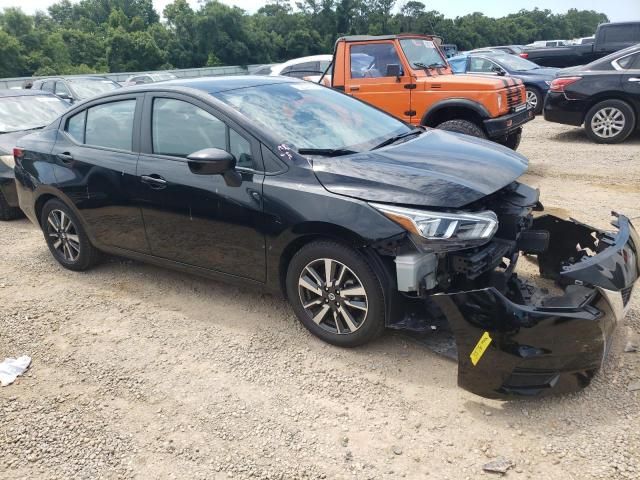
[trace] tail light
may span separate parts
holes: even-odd
[[[13,148],[13,157],[17,165],[21,165],[20,162],[24,155],[24,150],[19,148]]]
[[[552,81],[550,87],[550,91],[555,92],[564,92],[565,88],[566,87],[580,80],[583,77],[563,77],[561,78],[557,78]]]
[[[527,59],[529,56],[529,54],[525,52],[523,52],[518,55],[521,57]]]

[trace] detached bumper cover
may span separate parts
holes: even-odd
[[[458,380],[459,386],[476,394],[490,398],[508,398],[518,396],[532,396],[573,391],[586,387],[605,359],[615,327],[628,309],[632,291],[640,273],[640,238],[629,220],[623,216],[618,216],[618,234],[609,234],[574,221],[566,221],[549,215],[535,219],[534,228],[550,231],[550,245],[546,253],[539,255],[541,274],[554,279],[566,287],[564,296],[551,298],[541,306],[517,305],[494,288],[432,296],[447,318],[455,336],[459,358]],[[583,248],[588,247],[599,253],[576,262],[578,243]],[[594,241],[593,232],[600,240]]]
[[[484,120],[484,125],[488,135],[491,138],[501,137],[506,136],[518,129],[524,124],[534,118],[534,114],[533,109],[526,108],[519,112],[504,115],[497,118]]]

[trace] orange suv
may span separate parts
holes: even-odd
[[[339,38],[336,43],[331,76],[323,76],[322,83],[345,92],[371,104],[411,124],[428,126],[490,139],[516,150],[520,142],[523,124],[533,119],[533,111],[527,108],[525,90],[521,80],[505,77],[487,78],[486,76],[454,75],[438,45],[440,38],[429,36],[408,34],[384,36],[351,36]]]

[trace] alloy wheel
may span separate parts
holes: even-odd
[[[605,107],[595,113],[591,120],[591,128],[594,134],[602,138],[611,138],[616,136],[622,132],[625,127],[626,122],[625,115],[618,108],[612,107]]]
[[[341,262],[327,257],[310,262],[302,271],[299,277],[298,284],[299,297],[306,312],[315,323],[323,329],[334,334],[351,334],[358,330],[364,323],[366,319],[369,305],[366,291],[361,281],[353,271]]]
[[[528,107],[529,107],[535,110],[537,108],[538,104],[538,97],[535,92],[534,92],[530,90],[526,90],[526,100]]]
[[[64,212],[58,209],[54,209],[49,214],[47,218],[47,234],[51,240],[53,248],[68,262],[75,262],[78,258],[80,254],[80,241],[77,229],[71,218]]]

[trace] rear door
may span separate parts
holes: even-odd
[[[347,84],[346,93],[361,99],[409,123],[416,114],[411,107],[411,86],[413,82],[410,71],[402,61],[394,42],[388,41],[377,42],[357,43],[348,44],[346,72]],[[391,75],[391,69],[400,67],[400,76]]]
[[[623,73],[622,78],[622,84],[623,88],[633,103],[636,112],[640,111],[640,52],[635,53],[622,58],[617,61],[617,65],[621,68]]]
[[[160,92],[146,94],[143,118],[142,149],[137,172],[137,197],[141,203],[144,220],[152,254],[162,258],[223,273],[265,282],[265,238],[262,231],[263,217],[262,187],[264,176],[259,143],[239,126],[202,101],[182,94]],[[242,178],[241,186],[228,186],[221,175],[198,175],[191,172],[186,156],[206,148],[220,148],[233,154],[237,161],[236,169]]]
[[[138,157],[139,125],[143,98],[142,94],[115,96],[111,100],[92,103],[80,111],[75,111],[63,117],[57,141],[52,152],[55,160],[54,171],[58,187],[79,209],[90,234],[101,244],[148,254],[149,249],[146,239],[140,208],[130,194],[136,181],[136,165]]]

